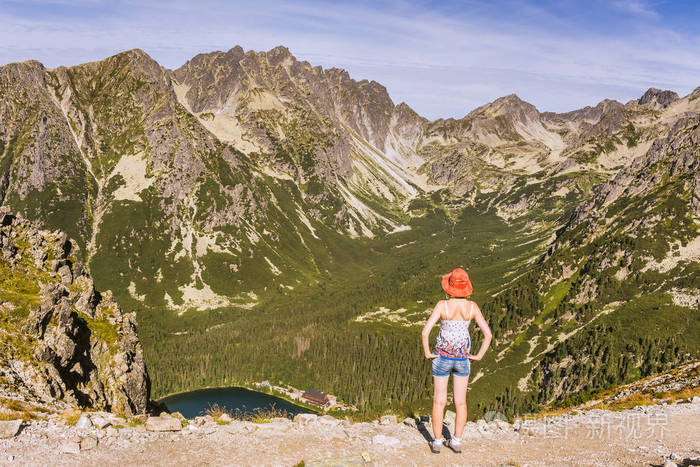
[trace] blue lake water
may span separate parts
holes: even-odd
[[[159,400],[165,404],[171,412],[180,412],[185,418],[193,418],[203,414],[207,409],[215,404],[232,412],[239,411],[243,414],[250,414],[257,409],[265,410],[273,408],[279,410],[285,411],[291,416],[301,413],[311,413],[312,411],[271,395],[262,393],[239,387],[229,387],[227,388],[214,388],[197,390],[173,395]]]

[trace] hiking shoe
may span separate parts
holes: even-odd
[[[461,453],[461,442],[455,439],[449,439],[445,441],[445,445],[451,449],[456,453]]]
[[[433,453],[440,453],[441,448],[443,444],[442,440],[438,441],[434,440],[429,443],[430,444],[430,448]]]

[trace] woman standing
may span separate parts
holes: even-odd
[[[432,359],[432,373],[434,381],[434,398],[432,414],[432,425],[435,439],[430,444],[431,451],[438,454],[444,441],[442,435],[444,411],[447,401],[447,391],[450,372],[453,374],[453,386],[456,415],[454,436],[445,444],[456,452],[461,452],[461,440],[467,417],[466,393],[470,371],[470,360],[481,361],[492,340],[492,333],[478,306],[472,301],[467,300],[473,291],[467,272],[459,267],[442,278],[442,287],[448,298],[438,302],[422,331],[422,343],[426,359]],[[476,321],[484,336],[479,352],[475,355],[470,354],[471,344],[469,332],[469,325],[472,320]],[[434,352],[429,351],[429,336],[432,328],[437,322],[441,318],[440,328]]]

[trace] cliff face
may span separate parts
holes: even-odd
[[[150,383],[136,329],[134,314],[123,312],[109,292],[101,293],[95,290],[92,280],[71,254],[71,243],[64,232],[40,230],[27,221],[4,210],[0,212],[0,241],[2,256],[0,263],[0,393],[52,405],[98,408],[129,416],[145,412],[149,403]]]

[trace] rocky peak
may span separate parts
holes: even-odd
[[[531,119],[535,119],[539,117],[539,113],[534,105],[522,100],[515,94],[510,94],[500,98],[473,111],[467,116],[486,116],[493,117],[504,116],[511,118],[522,120]]]
[[[45,85],[44,65],[35,60],[28,60],[30,61],[10,63],[0,67],[0,82],[11,84],[19,84],[29,86],[35,85],[41,87]]]
[[[678,93],[668,90],[663,90],[652,87],[648,89],[638,101],[638,105],[651,105],[663,109],[669,106],[670,104],[679,99]]]
[[[583,108],[563,113],[547,113],[547,119],[555,119],[559,118],[569,121],[586,123],[594,125],[601,121],[605,117],[622,112],[624,105],[617,101],[609,99],[605,99],[594,106],[587,106]]]
[[[271,64],[275,65],[285,59],[290,58],[296,59],[290,52],[288,48],[280,45],[272,49],[267,52],[263,52]]]

